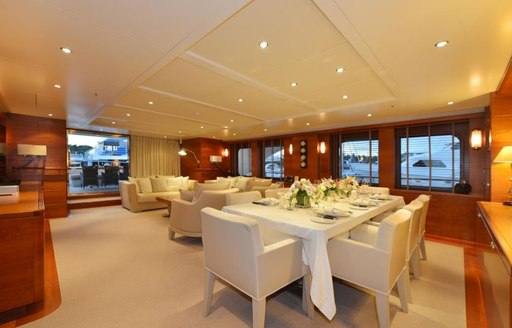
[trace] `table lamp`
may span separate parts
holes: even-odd
[[[504,146],[500,151],[494,160],[494,163],[510,163],[511,167],[511,171],[512,169],[512,146]],[[503,204],[508,206],[512,206],[512,202],[510,199],[509,201],[503,202]],[[511,199],[512,199],[512,184],[511,186],[508,191],[510,198]],[[512,177],[508,177],[511,182],[511,185],[512,183]]]

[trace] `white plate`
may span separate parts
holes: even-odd
[[[317,223],[328,224],[332,224],[336,222],[336,219],[327,219],[320,217],[315,217],[310,220]]]

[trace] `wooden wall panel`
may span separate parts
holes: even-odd
[[[512,145],[512,95],[494,93],[491,98],[491,109],[490,107],[492,137],[491,150],[491,162],[497,155],[502,147]],[[509,190],[511,186],[512,169],[510,164],[501,163],[491,164],[491,201],[502,202],[500,201],[510,200]]]
[[[202,182],[206,180],[214,179],[219,176],[226,176],[231,170],[229,158],[222,157],[222,163],[210,163],[210,156],[222,156],[225,145],[222,141],[213,139],[200,138],[196,138],[183,141],[183,146],[188,149],[194,152],[200,162],[199,167],[192,154],[188,153],[187,156],[183,156],[180,158],[181,162],[181,175],[188,176],[192,179]]]
[[[6,113],[4,117],[4,124],[6,128],[7,158],[7,177],[13,179],[20,179],[23,181],[43,181],[43,187],[45,181],[59,182],[59,198],[50,197],[52,202],[44,204],[50,206],[46,218],[67,216],[67,148],[66,121],[62,120]],[[45,145],[47,150],[47,155],[43,157],[25,157],[17,154],[17,144],[22,144]]]
[[[395,183],[395,148],[394,127],[383,127],[378,130],[379,138],[379,185],[384,187],[393,188]]]

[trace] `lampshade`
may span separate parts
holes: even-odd
[[[512,146],[506,146],[502,148],[494,160],[495,163],[512,163]]]
[[[183,148],[181,148],[178,152],[179,155],[182,156],[186,156],[186,150]]]
[[[482,147],[482,130],[478,129],[473,129],[471,135],[471,147],[476,150]]]

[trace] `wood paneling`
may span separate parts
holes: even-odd
[[[395,181],[395,146],[394,127],[383,127],[378,130],[379,140],[379,185],[384,187],[393,188]]]
[[[181,162],[181,175],[188,176],[192,179],[202,182],[209,179],[214,179],[218,176],[226,176],[231,169],[229,158],[223,157],[221,156],[226,145],[221,141],[213,139],[197,138],[196,139],[184,140],[182,145],[195,153],[200,162],[199,167],[196,162],[193,155],[188,153],[187,156],[183,156],[180,158]],[[213,155],[222,157],[222,163],[211,163],[209,157]]]

